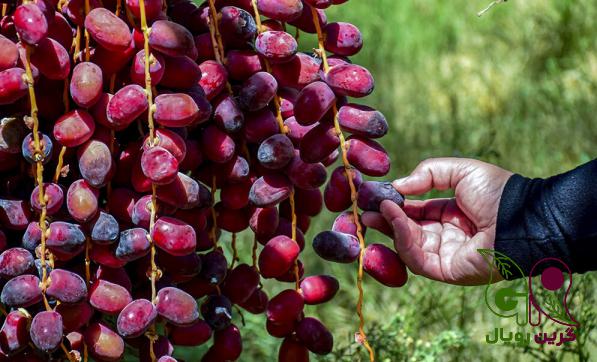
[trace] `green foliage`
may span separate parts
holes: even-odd
[[[515,346],[511,347],[513,352],[518,355],[527,355],[538,361],[593,361],[596,354],[595,347],[597,343],[597,334],[595,330],[597,323],[595,305],[597,305],[597,297],[595,290],[597,279],[594,274],[574,275],[572,285],[568,299],[568,307],[575,320],[579,322],[581,328],[575,328],[576,341],[559,347],[532,344],[528,347],[523,348]],[[559,319],[563,321],[570,320],[563,310],[561,303],[566,288],[563,288],[555,294],[550,292],[548,296],[552,301],[548,302],[541,302],[542,306]],[[545,318],[535,330],[561,333],[565,333],[566,327],[556,324],[552,321]],[[539,284],[539,276],[533,281]],[[547,296],[540,296],[541,300]]]
[[[428,157],[451,156],[478,158],[531,177],[544,177],[568,170],[597,156],[595,149],[597,141],[597,3],[593,0],[553,0],[535,1],[513,0],[497,5],[480,19],[475,14],[491,1],[452,0],[448,1],[352,0],[327,12],[329,21],[348,21],[358,26],[364,34],[364,49],[352,61],[370,68],[376,80],[376,91],[364,101],[384,112],[390,124],[390,133],[381,141],[392,155],[393,165],[388,179],[408,174],[417,163]],[[575,294],[569,308],[583,326],[577,342],[562,349],[535,350],[485,344],[485,334],[500,322],[483,303],[483,287],[461,287],[445,285],[412,275],[404,288],[396,289],[384,288],[366,276],[364,285],[366,329],[379,361],[415,361],[572,360],[586,361],[597,358],[595,348],[596,304],[594,274],[574,276]],[[307,274],[329,273],[339,277],[341,289],[333,301],[325,305],[306,308],[306,314],[320,317],[335,335],[335,354],[322,361],[367,361],[367,355],[353,342],[358,323],[354,309],[357,297],[355,283],[356,267],[323,262],[313,252],[309,244],[317,231],[330,228],[334,215],[324,211],[312,224],[303,258]],[[275,359],[280,341],[267,335],[262,317],[245,314],[243,361],[271,361]],[[239,237],[241,261],[250,262],[250,236]],[[205,347],[179,351],[189,361],[196,361]],[[383,236],[369,229],[366,242],[390,242]],[[303,49],[310,50],[315,44],[314,36],[301,32],[301,41],[311,40]],[[281,289],[267,282],[265,286],[270,295]],[[222,242],[228,244],[229,236],[223,234]]]
[[[420,339],[412,339],[413,332],[405,322],[404,316],[397,314],[386,324],[376,324],[372,326],[372,330],[369,337],[374,342],[373,347],[375,349],[376,357],[380,362],[401,361],[435,361],[441,356],[445,355],[447,352],[456,350],[464,347],[468,340],[464,333],[458,330],[447,330],[439,333],[428,341]],[[339,347],[330,355],[320,358],[321,361],[353,361],[357,350],[359,349],[359,345],[353,341]]]

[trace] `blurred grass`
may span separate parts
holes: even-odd
[[[405,175],[419,162],[427,157],[450,156],[478,158],[528,176],[544,177],[568,170],[597,156],[597,3],[593,0],[554,0],[534,1],[512,0],[495,7],[481,19],[474,15],[490,1],[451,0],[445,1],[353,0],[327,11],[329,21],[346,21],[358,25],[364,36],[364,48],[352,61],[371,69],[376,81],[375,93],[363,101],[381,110],[390,122],[390,133],[381,141],[392,156],[393,167],[388,179]],[[482,302],[483,288],[446,286],[413,276],[402,289],[385,289],[371,279],[365,279],[365,313],[372,343],[386,361],[403,360],[460,360],[529,359],[532,352],[485,345],[484,335],[496,323]],[[356,352],[353,339],[358,323],[354,310],[357,296],[355,284],[356,267],[322,262],[310,249],[310,241],[317,231],[329,228],[335,215],[325,212],[313,222],[307,237],[307,248],[303,257],[307,274],[330,273],[340,278],[341,290],[333,301],[323,306],[307,307],[307,314],[321,318],[334,334],[338,354],[326,360],[366,360],[364,355]],[[251,316],[244,312],[248,325],[242,330],[245,351],[241,361],[275,361],[280,341],[268,336],[265,331],[263,316]],[[575,276],[575,285],[584,285],[589,311],[584,313],[595,319],[594,276]],[[246,236],[240,240],[242,261],[249,262],[251,240]],[[546,360],[578,360],[570,354],[551,351]],[[368,232],[367,242],[389,242],[377,233]],[[314,37],[301,32],[301,42],[314,47]],[[197,349],[182,352],[190,362],[198,359]],[[273,293],[281,288],[266,282],[266,288]],[[593,358],[597,358],[593,345]]]

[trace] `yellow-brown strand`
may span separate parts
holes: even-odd
[[[281,102],[279,97],[276,92],[276,94],[273,98],[276,112],[276,118],[280,132],[280,133],[285,134],[288,132],[287,128],[284,124],[284,121],[281,112],[281,108],[280,106]],[[253,9],[255,13],[255,17],[257,25],[258,33],[262,33],[262,25],[259,12],[257,5],[257,0],[252,0]],[[272,71],[271,65],[267,59],[263,59],[268,73],[271,73]]]
[[[220,64],[224,65],[225,61],[225,51],[221,35],[219,31],[217,9],[216,9],[214,0],[208,0],[209,9],[208,26],[209,27],[210,37],[216,61]],[[216,250],[218,246],[216,231],[217,229],[217,216],[214,208],[212,204],[211,210],[212,226],[210,230],[210,237],[212,241],[214,250]],[[215,195],[217,188],[216,178],[215,174],[212,176],[211,195],[212,200],[215,200]],[[233,233],[233,243],[232,248],[234,253],[231,267],[234,266],[236,251],[235,245],[236,237]],[[233,92],[230,83],[227,80],[226,87],[231,96]]]
[[[65,112],[69,112],[70,108],[69,91],[69,85],[70,83],[68,75],[64,80],[63,87],[62,101],[63,101]],[[54,183],[57,183],[61,175],[63,165],[63,161],[64,155],[66,151],[66,147],[62,146],[58,157],[56,170],[54,177]],[[73,59],[76,49],[76,44],[78,44],[79,39],[75,37],[71,44],[70,54]],[[61,8],[62,0],[59,4],[60,9]],[[81,35],[78,32],[77,35]]]
[[[88,31],[85,27],[84,31],[85,45],[85,61],[89,63],[90,57],[90,47],[89,49],[90,41],[90,36]],[[84,6],[85,16],[87,16],[90,10],[90,7],[89,0],[85,0]]]
[[[217,11],[215,5],[214,0],[208,0],[209,10],[208,25],[213,49],[216,60],[218,63],[224,65],[226,62],[225,54],[225,50],[222,39],[219,29]],[[232,88],[229,81],[227,79],[226,83],[226,87],[230,95],[232,95]]]
[[[280,133],[286,135],[289,131],[285,125],[281,110],[281,101],[276,91],[276,93],[273,100],[275,108],[277,122]],[[294,197],[295,197],[294,190],[292,190],[289,196],[289,201],[291,208],[291,239],[296,242],[296,236],[297,230],[295,206]],[[263,29],[262,26],[260,15],[257,4],[257,0],[252,0],[252,5],[255,15],[258,33],[261,33]],[[298,258],[294,262],[293,270],[295,277],[296,290],[299,290],[299,279],[300,279],[298,263]],[[271,74],[272,70],[271,66],[268,60],[264,58],[264,62],[266,67],[266,71]]]
[[[29,94],[31,111],[30,116],[33,123],[33,127],[32,131],[34,144],[34,156],[36,160],[35,167],[36,183],[38,187],[38,199],[41,209],[39,221],[39,225],[41,230],[41,256],[40,254],[42,273],[42,293],[45,306],[47,310],[51,310],[45,296],[45,292],[47,280],[46,259],[46,240],[48,231],[46,221],[47,211],[43,180],[43,150],[40,142],[39,131],[38,108],[34,88],[34,79],[32,74],[30,60],[31,50],[31,46],[25,44],[25,50],[26,54],[24,63],[26,74],[25,76]]]
[[[367,337],[364,331],[364,316],[362,310],[364,294],[362,285],[363,271],[363,256],[365,248],[365,244],[358,212],[357,201],[357,191],[353,181],[352,167],[347,158],[347,151],[345,139],[340,127],[337,116],[338,112],[337,106],[334,104],[333,108],[334,120],[334,127],[340,141],[341,155],[347,179],[349,184],[351,195],[353,219],[356,226],[358,239],[360,246],[360,251],[358,261],[357,286],[359,294],[356,308],[359,319],[359,333],[363,346],[368,350],[370,361],[373,362],[375,359],[373,350],[368,342]],[[324,40],[316,8],[312,7],[312,13],[313,21],[318,37],[318,52],[322,59],[323,66],[326,73],[329,71],[329,66],[326,53],[324,47]]]
[[[115,11],[115,15],[118,17],[120,14],[122,6],[122,0],[117,0],[116,8]]]
[[[30,116],[33,122],[33,131],[34,148],[36,163],[36,181],[38,188],[38,199],[41,209],[39,224],[41,232],[40,251],[40,257],[42,272],[42,280],[40,284],[44,306],[47,311],[53,311],[49,304],[45,293],[47,288],[48,280],[46,265],[46,241],[49,231],[46,224],[47,210],[47,198],[44,193],[43,174],[43,152],[40,141],[39,134],[39,130],[38,107],[36,101],[34,86],[34,80],[31,69],[30,57],[31,55],[31,46],[25,44],[25,80],[28,86],[28,90],[31,110]],[[73,358],[62,342],[61,346],[65,352],[67,357],[70,361],[74,362]]]
[[[79,26],[77,26],[76,34],[73,40],[74,49],[73,52],[74,56],[73,57],[73,61],[76,62],[78,58],[78,56],[80,52],[80,45],[81,31],[81,27]]]
[[[85,266],[85,278],[87,287],[89,288],[90,284],[91,277],[90,272],[90,265],[91,263],[90,258],[90,254],[91,244],[89,238],[86,238],[85,245],[85,262],[84,260]]]
[[[147,121],[149,130],[149,141],[152,148],[156,143],[155,134],[155,130],[153,118],[154,107],[153,104],[153,96],[150,71],[150,59],[149,36],[151,29],[147,27],[147,23],[144,0],[139,0],[141,28],[144,38],[144,60],[145,82],[145,88],[148,104],[148,117]],[[150,245],[150,259],[151,267],[150,276],[152,293],[151,298],[152,303],[156,303],[156,281],[159,276],[159,272],[155,260],[156,253],[155,244],[149,235]],[[157,209],[156,185],[152,183],[151,188],[152,192],[151,203],[149,233],[150,236],[155,226],[155,222]],[[157,338],[155,324],[154,322],[146,335],[150,341],[149,347],[152,361],[157,361],[153,348],[154,343]]]
[[[63,165],[63,161],[64,155],[67,149],[65,146],[62,146],[58,158],[57,164],[53,181],[55,183],[57,183],[61,175]]]
[[[86,362],[88,361],[88,348],[86,343],[84,343],[83,348],[83,361]]]
[[[209,8],[209,24],[210,34],[215,55],[217,63],[223,64],[225,55],[224,50],[223,43],[219,32],[217,11],[215,5],[215,0],[208,0]]]
[[[70,351],[68,350],[64,344],[64,343],[61,342],[60,345],[61,349],[62,349],[69,360],[70,361],[74,362],[76,361],[73,356],[72,356]]]
[[[4,17],[7,13],[8,8],[8,4],[6,3],[5,2],[2,6],[2,17]]]

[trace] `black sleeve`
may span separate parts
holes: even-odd
[[[527,276],[535,262],[547,257],[557,257],[567,264],[573,272],[581,273],[591,270],[597,270],[597,158],[587,163],[571,171],[545,179],[531,179],[516,175],[511,176],[504,189],[499,206],[496,233],[495,250],[507,255],[521,267]]]

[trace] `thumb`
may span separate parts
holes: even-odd
[[[433,189],[441,190],[454,189],[463,178],[471,172],[473,164],[477,161],[473,160],[458,158],[433,158],[425,160],[418,165],[409,176],[394,181],[393,184],[396,189],[403,194],[410,195],[418,195],[423,194]]]

